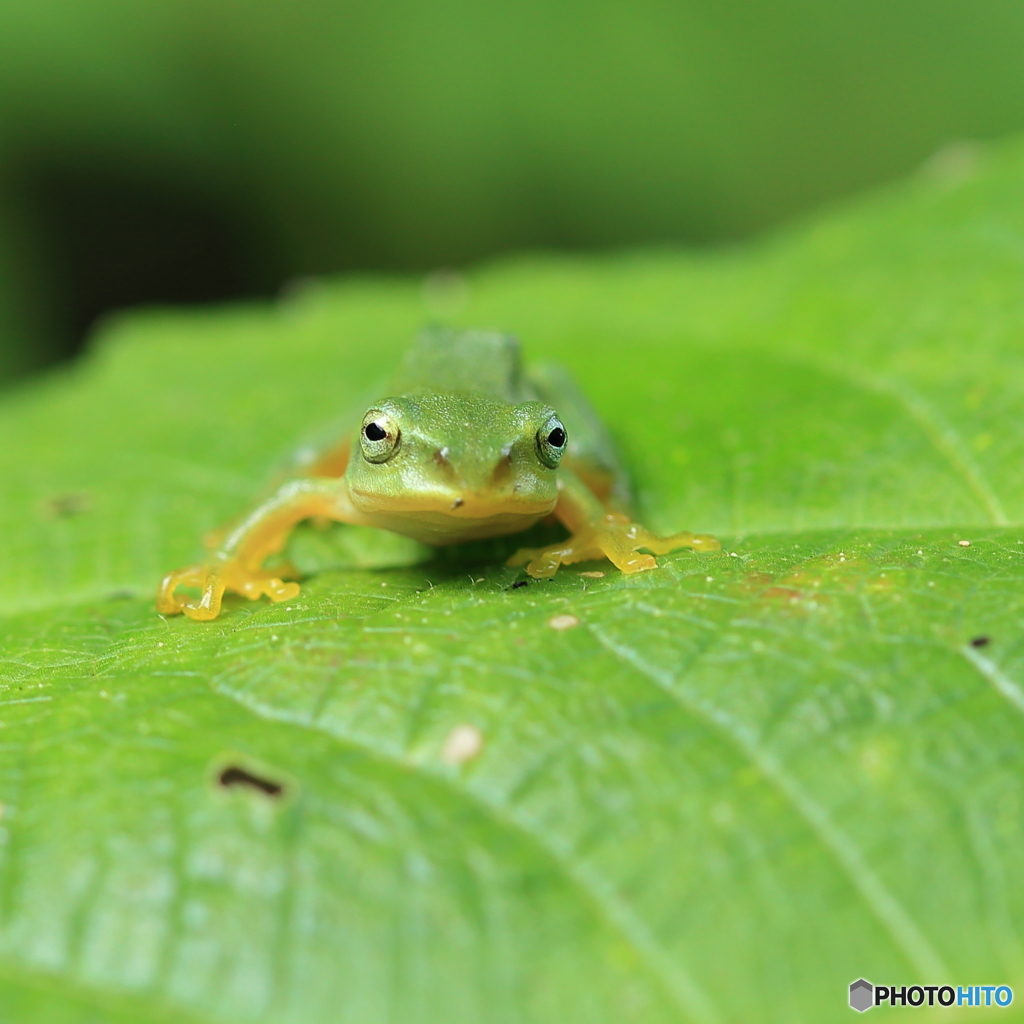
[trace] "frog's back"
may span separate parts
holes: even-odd
[[[523,377],[519,344],[517,338],[497,332],[475,330],[457,331],[447,328],[433,327],[422,331],[396,371],[390,383],[390,393],[396,395],[429,392],[439,394],[455,392],[476,393],[514,404],[535,398]]]

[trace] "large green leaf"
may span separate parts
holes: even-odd
[[[3,539],[0,735],[0,1005],[10,1021],[522,1022],[828,1020],[846,1016],[846,986],[860,975],[880,984],[1021,984],[1024,977],[1024,643],[1024,472],[1024,149],[988,154],[970,173],[922,178],[756,248],[712,254],[514,262],[474,274],[462,309],[457,289],[373,280],[309,286],[271,308],[137,315],[111,327],[84,365],[9,396],[0,415],[0,535]],[[621,439],[650,526],[718,531],[722,553],[663,557],[658,571],[627,578],[600,564],[521,588],[496,556],[416,562],[417,550],[346,532],[297,538],[296,555],[315,571],[290,606],[234,602],[215,624],[158,617],[150,598],[160,572],[196,557],[202,533],[242,507],[294,442],[365,392],[438,305],[460,322],[518,330],[529,353],[571,365]],[[457,727],[475,728],[483,748],[469,761],[445,755]],[[217,783],[228,765],[283,789]]]

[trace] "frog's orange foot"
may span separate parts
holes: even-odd
[[[223,596],[226,591],[235,592],[253,600],[264,594],[276,602],[295,598],[301,590],[297,583],[284,581],[270,572],[248,569],[232,558],[227,560],[193,565],[168,573],[161,582],[156,601],[157,609],[162,614],[183,614],[197,621],[210,621],[220,614]],[[180,587],[198,588],[201,593],[197,600],[177,593]]]
[[[689,547],[697,551],[714,551],[720,549],[720,543],[710,535],[696,535],[686,531],[664,538],[658,537],[620,513],[609,513],[599,522],[582,528],[560,544],[536,549],[520,549],[507,561],[510,566],[526,565],[526,572],[535,578],[553,577],[560,565],[607,557],[624,573],[632,573],[656,568],[657,563],[652,553],[640,553],[640,548],[656,554],[664,554],[682,547]]]

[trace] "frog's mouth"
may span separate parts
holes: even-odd
[[[515,490],[493,491],[476,491],[469,488],[421,490],[404,494],[391,494],[364,490],[357,486],[349,486],[351,501],[360,511],[372,515],[390,512],[396,513],[442,515],[458,519],[485,519],[498,515],[511,514],[543,517],[552,511],[557,501],[557,492],[543,496],[533,493],[523,493]]]
[[[557,497],[543,500],[533,496],[481,494],[469,492],[455,492],[393,496],[366,493],[353,488],[351,492],[352,503],[378,526],[433,545],[441,545],[514,533],[527,529],[553,511]]]

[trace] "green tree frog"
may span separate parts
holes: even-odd
[[[166,574],[160,585],[156,607],[163,614],[183,613],[197,621],[217,618],[226,590],[253,599],[290,600],[299,593],[299,585],[280,578],[288,572],[263,569],[264,560],[281,551],[296,523],[312,517],[391,530],[431,545],[444,545],[520,532],[553,514],[571,534],[564,542],[536,549],[521,549],[508,561],[537,578],[553,576],[561,565],[606,557],[625,574],[656,568],[655,556],[683,547],[709,552],[721,546],[713,537],[683,532],[661,539],[629,519],[627,479],[606,429],[567,373],[554,365],[523,372],[517,340],[498,333],[433,329],[422,333],[397,370],[385,394],[366,411],[351,437],[311,457],[277,491],[212,540],[207,560]],[[198,598],[180,592],[180,588],[198,588]]]

